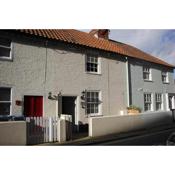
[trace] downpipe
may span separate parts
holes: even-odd
[[[171,109],[172,113],[172,119],[174,123],[175,121],[175,109]]]

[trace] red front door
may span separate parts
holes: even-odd
[[[38,117],[39,116],[43,116],[43,97],[41,96],[24,96],[24,115],[27,116],[34,116]]]

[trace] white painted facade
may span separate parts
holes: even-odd
[[[60,93],[64,96],[76,96],[75,115],[75,120],[76,124],[83,123],[88,123],[88,117],[85,113],[85,109],[82,108],[81,101],[82,92],[85,90],[99,90],[102,102],[100,106],[101,111],[101,115],[113,115],[120,114],[120,111],[126,111],[127,103],[126,76],[126,67],[125,60],[123,57],[116,54],[112,56],[97,50],[93,50],[79,47],[76,48],[67,44],[47,42],[47,46],[45,40],[36,40],[26,37],[16,36],[0,33],[2,37],[7,37],[12,39],[12,60],[4,60],[0,59],[0,87],[12,87],[12,94],[11,115],[23,115],[23,108],[24,96],[27,95],[43,96],[43,112],[44,116],[54,116],[58,114],[58,105],[57,101],[48,99],[49,93],[50,91],[54,96]],[[86,53],[97,54],[100,59],[100,74],[95,74],[87,73],[85,69],[86,59]],[[22,101],[22,105],[17,107],[16,103],[17,100]]]

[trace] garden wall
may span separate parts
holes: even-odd
[[[115,116],[111,116],[95,117],[89,118],[89,136],[93,137],[107,135],[116,133],[120,133],[132,131],[148,129],[161,126],[164,125],[173,123],[172,122],[172,112],[154,112],[156,113],[151,113],[135,115]]]

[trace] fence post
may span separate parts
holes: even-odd
[[[57,140],[60,142],[65,142],[66,140],[66,120],[65,119],[61,119],[61,117],[58,121],[57,126]]]
[[[53,127],[52,122],[53,124],[52,117],[49,117],[49,142],[52,142],[53,140]]]

